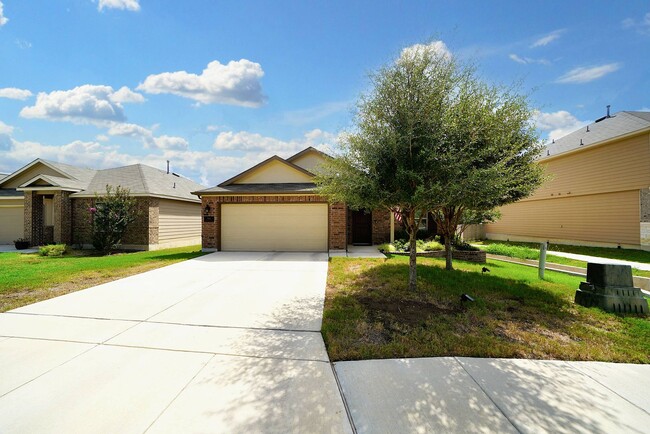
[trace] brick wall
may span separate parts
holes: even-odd
[[[122,244],[129,245],[142,245],[146,246],[158,243],[158,221],[159,217],[158,210],[158,199],[152,198],[136,198],[138,217],[128,228],[122,240]],[[75,245],[92,244],[92,220],[89,208],[95,205],[95,198],[78,198],[72,200],[72,204],[71,208],[73,233],[72,234],[72,241]]]
[[[390,211],[382,209],[376,209],[372,211],[372,240],[373,244],[381,244],[386,242],[390,242]]]
[[[347,206],[342,203],[329,204],[329,249],[334,250],[345,250],[347,247]]]

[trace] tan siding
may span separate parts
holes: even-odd
[[[315,171],[319,165],[323,164],[327,160],[322,155],[314,151],[312,151],[301,156],[292,161],[292,163],[298,166],[311,172]]]
[[[20,199],[18,200],[0,200],[0,244],[12,244],[13,241],[24,236],[24,201]]]
[[[502,217],[497,223],[485,225],[486,235],[510,235],[522,237],[569,240],[635,245],[640,244],[639,201],[639,190],[622,192],[558,198],[545,200],[525,201],[506,206],[501,209]]]
[[[10,180],[5,184],[3,182],[2,187],[5,188],[16,188],[40,174],[62,177],[62,174],[40,163],[38,163],[15,178]]]
[[[169,200],[160,200],[159,207],[159,233],[158,242],[162,244],[170,241],[188,238],[196,238],[201,236],[201,205],[197,203]]]
[[[303,183],[312,181],[312,177],[288,165],[276,160],[259,167],[252,172],[237,180],[236,184],[267,183]]]
[[[647,188],[650,184],[650,135],[646,133],[642,135],[592,149],[588,149],[567,156],[541,163],[552,178],[539,188],[533,196],[526,200],[532,200],[617,191],[637,190]]]

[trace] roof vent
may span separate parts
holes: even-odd
[[[547,150],[547,156],[550,156],[550,152],[551,151]]]
[[[167,165],[167,172],[165,173],[169,174],[170,172],[170,161],[168,160],[166,161]]]
[[[553,140],[552,138],[552,144],[556,143],[555,142],[554,138]]]
[[[583,139],[580,139],[580,146],[583,146]]]
[[[606,117],[608,118],[612,117],[610,115],[610,109],[611,105],[607,105],[606,108],[607,108],[607,112]]]
[[[586,132],[590,132],[589,127],[588,125],[586,128]]]

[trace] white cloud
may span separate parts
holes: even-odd
[[[621,24],[624,29],[634,29],[638,33],[642,35],[650,35],[650,11],[644,15],[642,19],[638,20],[631,18],[627,18],[623,20]]]
[[[10,87],[12,88],[4,88],[0,89],[0,98],[5,98],[21,100],[25,100],[33,95],[31,91],[23,89],[16,88]]]
[[[451,53],[443,41],[434,41],[428,44],[415,44],[411,46],[404,48],[400,54],[400,58],[407,56],[417,56],[422,55],[425,51],[430,50],[446,58],[451,58],[452,54]]]
[[[349,109],[353,106],[353,101],[338,101],[334,102],[329,102],[313,107],[305,109],[286,112],[281,116],[284,123],[292,125],[303,125],[319,121],[332,115]]]
[[[4,16],[3,5],[2,1],[0,1],[0,27],[6,24],[9,20],[9,19]]]
[[[24,49],[28,49],[32,47],[31,41],[30,43],[29,41],[22,39],[17,39],[16,38],[15,43],[19,48]]]
[[[123,87],[118,90],[111,95],[112,100],[117,103],[141,103],[145,101],[144,96],[138,93],[134,92],[124,85]]]
[[[264,74],[261,65],[245,59],[237,61],[230,61],[226,66],[217,61],[210,62],[200,75],[181,71],[149,75],[136,89],[153,94],[172,94],[192,99],[203,104],[209,104],[214,103],[236,105],[250,107],[260,107],[266,99],[262,93],[260,81]]]
[[[556,80],[557,83],[586,83],[600,78],[606,75],[616,71],[621,68],[621,63],[611,63],[590,67],[580,67],[572,69]]]
[[[158,137],[154,137],[153,140],[157,148],[162,149],[176,149],[181,150],[188,149],[189,144],[185,138],[174,136],[163,135]]]
[[[141,140],[146,148],[169,149],[188,149],[189,145],[186,139],[181,137],[164,135],[156,137],[153,133],[153,129],[149,129],[136,124],[126,123],[115,123],[108,129],[108,135],[113,136],[129,137]]]
[[[547,139],[551,140],[560,138],[591,123],[588,121],[581,121],[567,111],[561,110],[552,113],[536,112],[534,120],[538,129],[547,132]]]
[[[14,127],[6,124],[4,122],[0,121],[0,134],[5,134],[10,135],[13,133],[14,129]]]
[[[95,139],[100,142],[106,142],[110,140],[110,139],[107,135],[103,134],[98,134]]]
[[[521,57],[516,54],[511,54],[510,53],[509,58],[514,61],[521,64],[531,64],[535,63],[539,64],[548,65],[551,63],[548,60],[540,58],[541,59],[537,59],[526,57]]]
[[[565,31],[565,29],[560,29],[552,32],[544,36],[537,39],[530,47],[533,48],[545,46],[554,41],[560,38],[560,37]]]
[[[32,106],[23,108],[20,113],[21,117],[44,119],[56,121],[67,121],[79,124],[94,124],[100,126],[106,126],[114,122],[122,122],[126,119],[123,110],[123,103],[132,102],[139,102],[137,95],[143,100],[142,96],[131,91],[126,86],[115,92],[112,87],[103,85],[83,85],[70,90],[60,91],[54,91],[49,93],[41,92],[37,95],[36,103]]]
[[[311,146],[324,148],[333,145],[336,140],[336,135],[318,129],[314,129],[304,134],[302,138],[286,141],[280,140],[275,138],[263,136],[257,133],[253,133],[245,131],[235,132],[230,131],[220,133],[215,140],[213,146],[216,150],[237,151],[241,151],[246,153],[257,152],[265,155],[282,154],[288,157],[289,155]]]
[[[98,6],[98,10],[103,10],[104,8],[109,9],[117,9],[135,11],[139,11],[140,9],[139,0],[99,0]]]

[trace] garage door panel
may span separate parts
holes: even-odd
[[[0,244],[12,244],[13,241],[24,236],[24,208],[21,206],[0,206]]]
[[[306,204],[222,204],[221,219],[222,250],[227,251],[327,251],[328,243],[328,210],[326,204]]]

